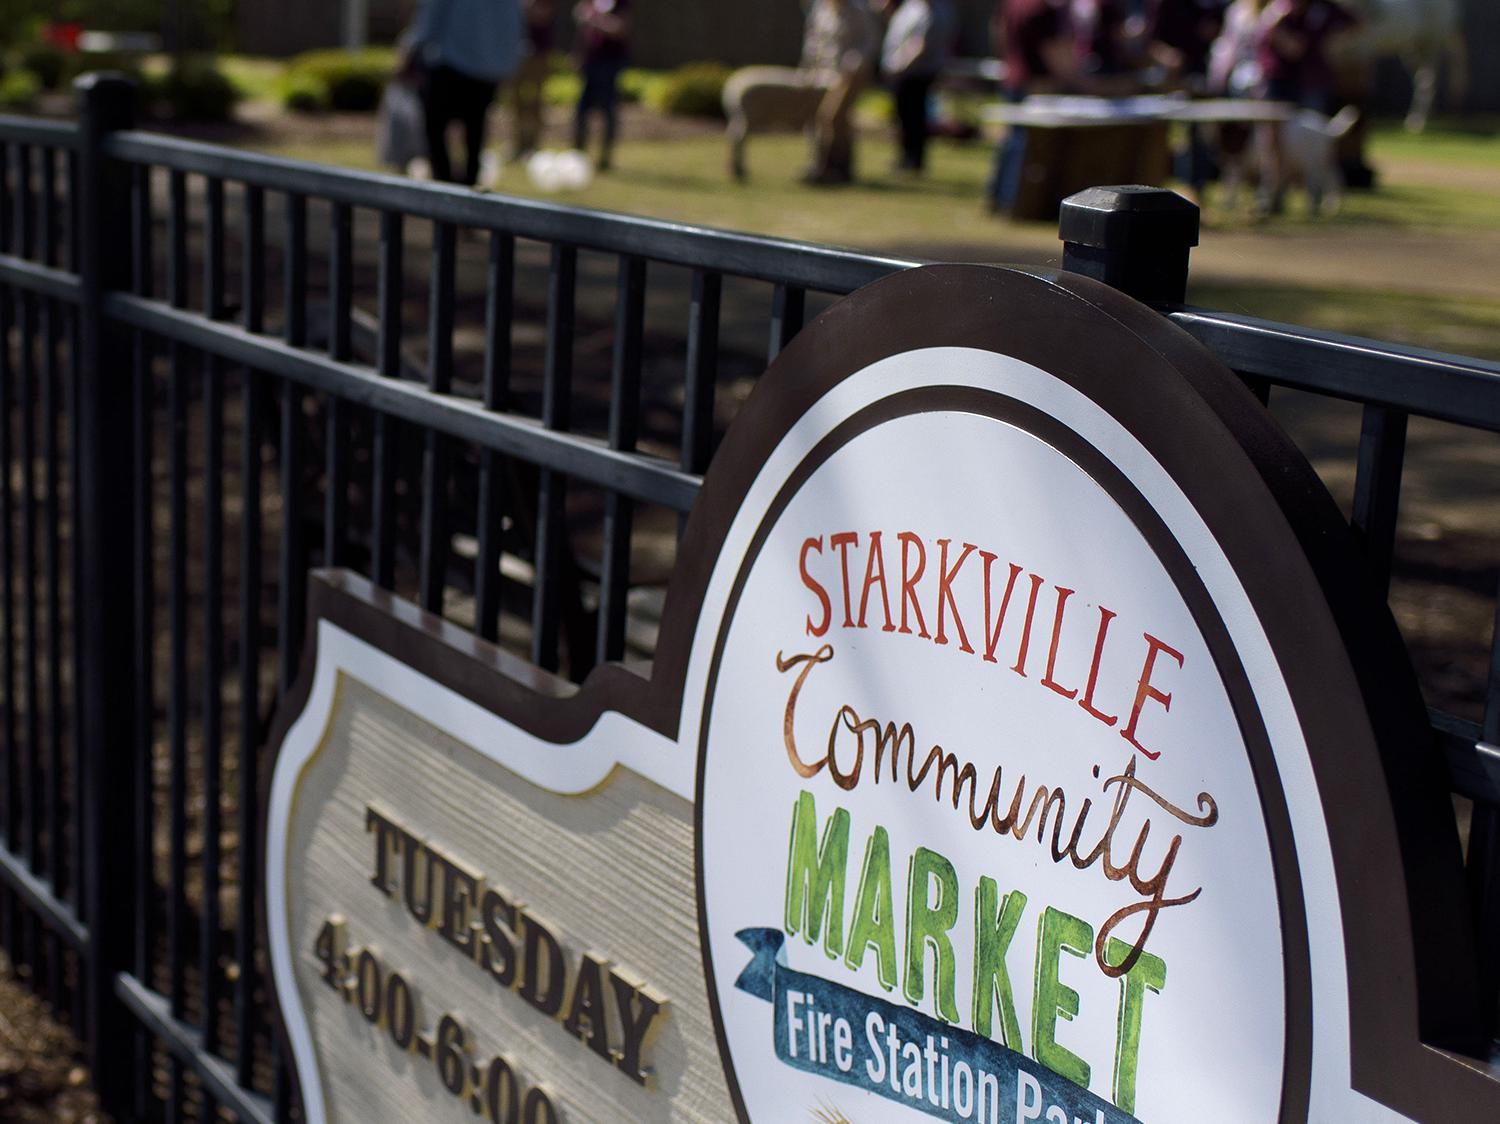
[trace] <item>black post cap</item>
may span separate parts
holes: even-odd
[[[1059,233],[1064,245],[1063,269],[1087,275],[1149,303],[1180,303],[1185,297],[1189,254],[1199,241],[1200,215],[1198,206],[1172,191],[1145,185],[1092,187],[1062,201]]]

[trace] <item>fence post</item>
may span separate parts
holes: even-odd
[[[1190,252],[1199,241],[1199,207],[1167,189],[1139,186],[1092,187],[1062,201],[1058,233],[1064,244],[1063,269],[1097,279],[1143,302],[1157,304],[1182,303],[1185,298]]]
[[[127,167],[107,157],[102,147],[110,133],[134,124],[135,86],[121,75],[95,74],[79,78],[79,221],[80,277],[78,378],[79,488],[76,534],[81,563],[77,605],[82,624],[76,671],[81,680],[83,713],[78,716],[84,792],[85,849],[82,859],[89,944],[82,973],[88,1013],[90,1062],[103,1108],[122,1119],[130,1110],[135,1075],[129,1016],[115,994],[115,978],[132,963],[135,807],[132,751],[134,660],[150,657],[139,651],[133,625],[132,521],[133,502],[132,381],[122,358],[130,354],[104,316],[104,301],[108,291],[127,287],[130,271],[130,177]]]

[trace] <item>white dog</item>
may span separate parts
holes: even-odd
[[[1280,135],[1283,186],[1298,182],[1307,190],[1312,210],[1319,214],[1335,214],[1341,202],[1344,181],[1337,159],[1337,143],[1355,125],[1359,115],[1355,106],[1345,106],[1332,119],[1311,109],[1298,110],[1287,120],[1274,124]],[[1238,190],[1245,176],[1246,157],[1256,146],[1242,146],[1238,152],[1225,151],[1221,153],[1222,179],[1226,194],[1226,206],[1237,206]],[[1265,174],[1262,166],[1259,178],[1264,180]]]

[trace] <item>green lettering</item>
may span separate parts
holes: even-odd
[[[972,1024],[976,1033],[985,1036],[992,1036],[992,1015],[996,999],[999,1003],[1001,1016],[1001,1043],[1018,1052],[1023,1049],[1011,980],[1005,959],[1020,922],[1027,900],[1021,891],[1013,891],[1000,898],[996,881],[982,875],[975,893],[975,937]]]
[[[875,950],[878,981],[887,992],[896,986],[896,952],[893,922],[893,904],[888,833],[882,826],[876,826],[867,844],[857,896],[856,909],[851,924],[845,960],[848,967],[856,971],[861,967],[866,951],[871,948]]]
[[[1121,992],[1118,1013],[1117,1042],[1112,1099],[1118,1108],[1127,1113],[1134,1113],[1144,994],[1146,990],[1159,994],[1164,987],[1166,970],[1164,961],[1155,955],[1142,951],[1134,964],[1121,980]],[[1107,943],[1105,959],[1108,964],[1117,966],[1123,963],[1134,947],[1119,939],[1111,938]]]
[[[1033,1057],[1040,1063],[1083,1088],[1090,1086],[1091,1067],[1087,1063],[1057,1042],[1055,1036],[1058,1016],[1070,1021],[1079,1014],[1079,997],[1076,991],[1061,982],[1058,974],[1063,951],[1081,959],[1093,949],[1093,928],[1087,922],[1052,907],[1046,907],[1039,923],[1033,1014]]]
[[[806,944],[814,944],[821,929],[828,958],[835,958],[843,952],[843,910],[850,820],[847,811],[841,807],[835,809],[824,830],[821,844],[815,844],[817,819],[814,797],[804,789],[799,796],[791,825],[784,928],[790,936],[801,932]]]
[[[955,1002],[955,957],[948,933],[956,923],[958,912],[958,882],[955,869],[945,857],[924,847],[917,847],[909,863],[906,956],[904,983],[905,997],[914,1005],[919,1005],[923,997],[927,948],[930,944],[934,952],[934,1009],[938,1017],[949,1023],[957,1023],[959,1018]],[[928,904],[934,878],[937,882],[938,898],[936,905]]]

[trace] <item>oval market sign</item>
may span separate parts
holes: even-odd
[[[863,289],[804,330],[767,373],[720,449],[684,538],[650,678],[606,667],[575,691],[344,575],[324,578],[314,599],[314,650],[284,724],[267,803],[267,920],[279,1011],[311,1119],[366,1119],[382,1105],[492,1119],[897,1120],[1090,1122],[1436,1120],[1493,1113],[1496,1087],[1467,1055],[1478,1024],[1472,950],[1464,944],[1459,854],[1443,777],[1415,747],[1427,734],[1419,698],[1382,600],[1368,588],[1340,517],[1304,462],[1227,370],[1159,316],[1092,282],[982,267],[925,267]]]

